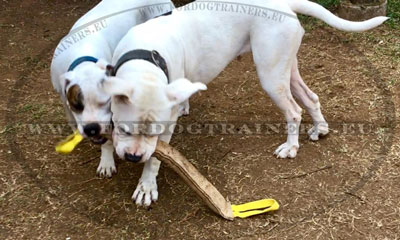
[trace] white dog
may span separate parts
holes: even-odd
[[[282,111],[291,130],[285,143],[278,148],[275,153],[280,158],[295,157],[299,148],[298,134],[301,117],[301,109],[294,99],[292,93],[303,103],[312,117],[315,124],[309,133],[312,140],[317,140],[319,135],[328,134],[327,124],[321,113],[318,97],[304,83],[299,74],[296,57],[304,32],[295,14],[300,13],[316,17],[338,29],[349,31],[364,31],[379,25],[388,18],[380,17],[358,23],[347,21],[337,17],[319,5],[305,0],[232,0],[228,2],[215,1],[198,1],[173,11],[172,15],[152,20],[129,31],[116,48],[112,62],[116,67],[113,71],[113,77],[108,77],[102,85],[105,91],[113,96],[111,109],[115,126],[113,136],[114,144],[119,157],[145,163],[144,171],[133,197],[137,204],[147,206],[158,198],[156,179],[160,164],[158,160],[152,157],[158,139],[169,142],[171,137],[171,132],[137,132],[124,123],[141,123],[141,127],[149,128],[152,123],[175,123],[178,115],[178,106],[199,90],[206,90],[206,84],[216,77],[234,58],[244,53],[252,51],[258,74],[263,88]]]
[[[68,35],[62,39],[55,51],[51,67],[51,77],[54,88],[60,93],[70,123],[76,124],[81,134],[86,137],[90,137],[93,142],[102,145],[101,160],[96,172],[101,176],[111,177],[116,170],[113,155],[113,143],[103,136],[107,133],[107,127],[111,121],[110,102],[111,96],[97,88],[99,83],[104,77],[107,63],[111,62],[112,54],[121,38],[134,26],[172,10],[174,6],[170,0],[103,0],[75,23]]]

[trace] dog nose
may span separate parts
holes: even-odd
[[[89,137],[94,137],[99,135],[100,133],[101,128],[99,124],[97,123],[91,123],[85,126],[84,127],[84,133]]]
[[[140,162],[143,156],[139,156],[131,154],[125,153],[125,160],[126,160],[130,162],[136,163]]]

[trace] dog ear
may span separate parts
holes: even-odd
[[[114,97],[113,98],[118,102],[123,103],[127,103],[131,100],[130,99],[133,94],[133,87],[126,82],[128,81],[125,81],[116,77],[106,77],[100,84],[100,89],[107,94]]]
[[[192,95],[201,90],[207,90],[207,86],[205,84],[197,82],[198,83],[193,83],[190,81],[186,79],[178,79],[173,82],[167,86],[167,96],[173,105],[179,104],[185,101],[191,97]]]

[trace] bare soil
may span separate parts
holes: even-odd
[[[281,209],[273,213],[230,222],[216,216],[172,170],[162,166],[158,180],[160,199],[151,209],[138,208],[130,199],[143,167],[118,160],[118,174],[111,179],[99,179],[95,173],[101,149],[86,141],[70,156],[62,156],[55,154],[54,145],[64,136],[47,134],[31,134],[26,127],[29,123],[66,122],[59,98],[52,88],[49,77],[49,67],[53,51],[59,40],[76,20],[94,5],[97,1],[9,1],[3,0],[0,18],[0,89],[1,93],[0,110],[0,239],[274,239],[400,239],[400,136],[397,125],[400,100],[400,45],[399,32],[386,26],[364,33],[342,33],[316,21],[305,21],[306,33],[299,55],[301,72],[307,84],[319,95],[324,113],[332,128],[330,135],[317,142],[311,142],[304,133],[300,139],[301,148],[296,159],[275,159],[272,154],[276,147],[285,141],[286,133],[255,135],[175,135],[171,144],[178,149],[226,196],[235,204],[266,198],[274,198],[280,202]],[[182,119],[182,123],[223,121],[242,122],[283,123],[283,116],[260,87],[251,54],[234,62],[209,85],[209,90],[191,99],[191,114]],[[342,125],[351,123],[369,124],[373,130],[362,133],[344,132]],[[310,123],[310,118],[304,113],[305,126]]]

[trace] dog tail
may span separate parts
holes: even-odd
[[[317,18],[323,21],[329,25],[340,30],[351,32],[359,32],[368,30],[377,27],[389,18],[381,16],[382,17],[377,17],[364,21],[360,22],[356,22],[345,20],[336,16],[332,13],[320,5],[316,3],[311,2],[307,0],[292,0],[288,2],[290,7],[294,12],[299,13]]]

